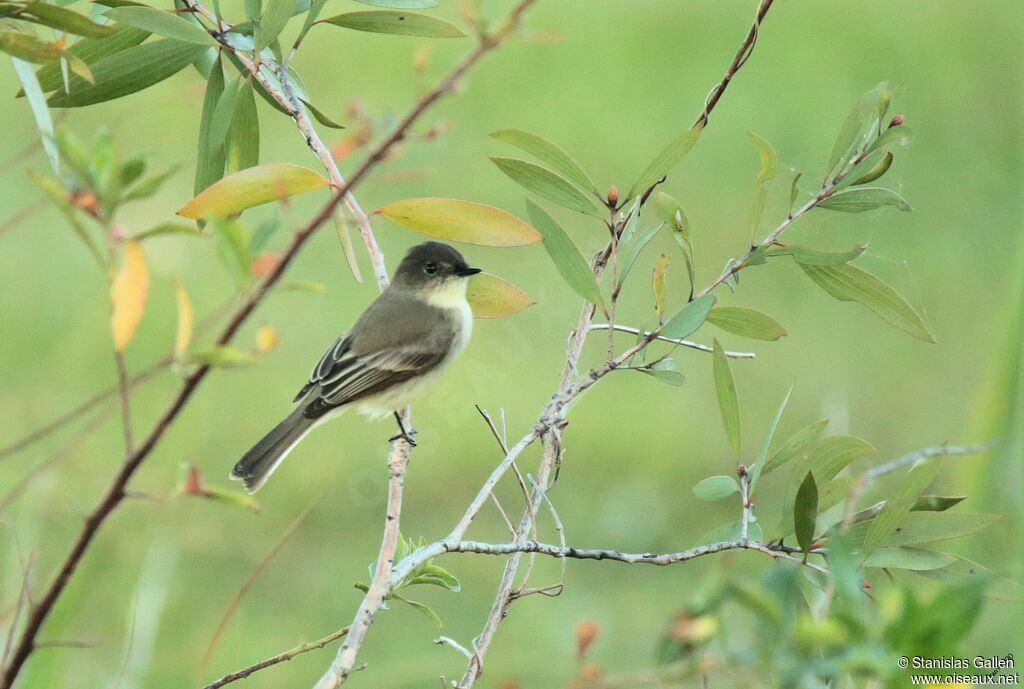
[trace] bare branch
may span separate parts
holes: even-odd
[[[992,439],[982,444],[971,446],[953,446],[945,445],[917,450],[885,464],[865,470],[863,477],[867,481],[871,481],[883,475],[893,472],[922,460],[942,456],[957,456],[977,454],[992,448],[997,444],[998,439]]]
[[[802,559],[787,552],[762,543],[745,539],[735,539],[695,547],[687,550],[660,554],[647,552],[637,553],[629,553],[611,549],[591,549],[562,546],[534,541],[495,544],[470,541],[461,541],[446,552],[461,553],[471,553],[500,556],[516,553],[535,553],[561,559],[602,560],[614,561],[629,564],[647,564],[657,566],[666,566],[683,563],[701,557],[730,550],[753,550],[770,556],[775,559],[786,559],[801,563],[821,573],[826,573],[825,569],[812,563],[804,563]]]
[[[301,644],[289,650],[256,663],[236,672],[228,674],[213,682],[203,687],[203,689],[217,689],[249,676],[259,671],[280,663],[284,662],[304,653],[322,648],[332,642],[347,635],[350,627],[344,627],[316,641]]]
[[[690,348],[707,353],[713,352],[713,348],[702,344],[683,339],[679,339],[661,336],[656,334],[654,339]],[[590,331],[602,331],[612,329],[616,331],[636,335],[641,335],[640,329],[624,325],[616,324],[612,327],[605,323],[593,323],[590,327]],[[756,357],[756,353],[746,352],[725,351],[727,357],[739,359],[752,359]],[[651,335],[651,331],[643,331],[643,335],[647,336]]]

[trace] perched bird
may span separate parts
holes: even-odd
[[[326,351],[293,401],[301,404],[242,457],[233,468],[230,478],[242,480],[250,493],[258,490],[300,440],[316,426],[352,407],[376,419],[394,413],[400,432],[390,440],[402,437],[413,442],[397,411],[419,395],[465,347],[471,335],[472,313],[465,294],[470,277],[481,270],[468,265],[460,253],[448,245],[431,241],[412,247],[401,262],[390,285],[368,306],[350,330],[340,336]]]

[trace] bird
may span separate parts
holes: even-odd
[[[359,317],[353,326],[329,346],[292,402],[299,406],[260,440],[233,466],[230,478],[242,481],[249,493],[257,492],[298,443],[313,429],[353,407],[375,420],[394,414],[400,432],[388,440],[403,438],[415,445],[411,432],[404,427],[399,410],[421,395],[466,346],[471,336],[473,315],[466,296],[469,279],[482,269],[470,266],[456,249],[442,242],[430,241],[411,247],[396,269],[393,280]]]

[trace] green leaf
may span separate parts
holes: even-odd
[[[868,151],[873,152],[879,149],[887,146],[892,147],[900,146],[905,147],[909,145],[913,138],[913,129],[906,125],[898,125],[900,126],[890,127],[885,131],[869,146]]]
[[[880,120],[884,116],[893,89],[888,82],[882,82],[862,97],[852,108],[839,133],[829,156],[825,173],[827,177],[838,165],[841,172],[855,154],[861,150],[873,134],[877,132]],[[879,108],[884,102],[885,108]]]
[[[222,502],[230,506],[239,507],[252,513],[257,514],[261,512],[262,508],[258,501],[251,495],[235,490],[229,490],[204,484],[201,490],[197,492],[188,493],[188,494],[217,501]]]
[[[778,468],[798,456],[815,442],[830,421],[826,419],[811,424],[798,431],[788,438],[778,450],[765,462],[763,473],[768,473]]]
[[[222,144],[213,141],[213,121],[217,106],[225,90],[224,74],[219,54],[211,70],[206,89],[200,118],[198,151],[194,184],[194,194],[198,194],[223,176],[225,163],[225,151]]]
[[[389,598],[401,601],[405,603],[424,615],[439,629],[443,629],[443,622],[436,612],[426,605],[420,602],[411,600],[395,592],[391,592],[388,597]]]
[[[939,512],[947,510],[965,500],[967,496],[949,496],[927,495],[920,495],[916,500],[910,511],[935,511]]]
[[[342,27],[366,32],[438,38],[454,38],[465,37],[465,33],[454,25],[446,21],[428,16],[404,12],[382,11],[356,11],[337,15],[319,21]]]
[[[839,435],[824,438],[811,448],[806,457],[806,468],[814,470],[817,480],[822,483],[829,481],[852,462],[876,451],[872,445],[864,440],[853,436]]]
[[[522,160],[512,158],[492,157],[491,161],[505,174],[514,181],[529,191],[560,205],[582,213],[594,214],[595,206],[593,200],[562,176],[544,167]]]
[[[515,129],[502,129],[491,133],[490,137],[514,146],[534,156],[565,178],[584,190],[596,190],[594,183],[578,163],[567,153],[553,142],[531,133]]]
[[[345,129],[346,127],[336,122],[330,118],[318,108],[308,101],[304,99],[300,99],[302,103],[319,123],[329,128],[336,129]]]
[[[699,499],[709,501],[713,501],[727,497],[740,490],[737,482],[733,477],[726,475],[715,475],[702,480],[693,487],[693,493]]]
[[[291,164],[275,163],[246,169],[223,178],[200,193],[177,212],[180,216],[201,219],[230,216],[251,207],[272,202],[314,190],[329,185],[328,180],[309,168]]]
[[[847,263],[859,257],[866,249],[866,245],[859,245],[847,251],[841,252],[833,252],[792,245],[771,247],[766,250],[766,256],[771,257],[786,255],[792,256],[797,263],[816,266],[829,265],[837,265]]]
[[[894,159],[892,152],[886,150],[883,156],[861,175],[850,182],[850,186],[858,186],[872,182],[883,176],[891,166]],[[865,164],[870,162],[870,158],[864,161]],[[857,173],[857,168],[855,168],[853,173]]]
[[[16,74],[26,95],[38,130],[40,134],[41,143],[51,167],[54,173],[59,175],[59,154],[54,138],[54,131],[52,119],[46,103],[45,96],[38,83],[36,75],[29,63],[18,58],[12,56],[11,60]]]
[[[813,473],[808,470],[797,492],[794,504],[794,518],[795,532],[798,544],[805,553],[809,551],[813,543],[815,529],[817,520],[818,504],[818,492]]]
[[[190,353],[189,358],[194,363],[215,368],[232,368],[250,365],[257,362],[258,358],[255,354],[229,346],[217,346],[209,349]]]
[[[939,466],[939,461],[920,460],[912,467],[893,495],[887,499],[884,506],[876,517],[872,520],[861,549],[861,557],[867,559],[910,512],[920,493],[927,488],[937,473]]]
[[[257,51],[261,50],[274,42],[292,17],[298,0],[268,0],[261,17],[255,33]]]
[[[675,138],[648,166],[633,185],[626,199],[631,199],[644,192],[661,179],[692,150],[699,137],[702,127],[693,127]]]
[[[56,42],[52,43],[43,41],[30,34],[13,31],[1,31],[0,36],[0,51],[7,53],[11,56],[28,62],[35,63],[49,62],[58,59],[63,53],[62,47]]]
[[[758,150],[760,163],[759,171],[756,179],[755,196],[755,202],[751,214],[749,224],[752,230],[757,228],[761,220],[767,200],[767,183],[775,176],[778,163],[778,156],[774,148],[765,140],[752,132],[747,132]]]
[[[851,301],[861,303],[886,322],[921,340],[934,343],[935,340],[922,319],[909,303],[891,287],[873,274],[849,264],[843,264],[832,266],[800,265],[807,276],[830,295],[841,301]]]
[[[467,290],[467,298],[475,318],[486,319],[497,319],[513,315],[535,303],[529,296],[515,285],[496,276],[484,272],[471,277]]]
[[[207,48],[203,46],[167,39],[128,48],[103,59],[91,66],[95,80],[95,84],[90,84],[79,76],[73,76],[70,81],[69,93],[54,93],[49,100],[50,107],[80,107],[119,98],[145,89],[177,73],[201,56]]]
[[[306,292],[314,294],[327,294],[329,290],[323,283],[312,281],[298,281],[287,283],[281,286],[283,290]]]
[[[96,23],[84,15],[59,5],[38,1],[30,4],[23,10],[17,14],[17,18],[84,37],[99,38],[108,37],[114,33],[114,27]]]
[[[776,341],[787,334],[786,330],[775,320],[763,313],[746,307],[717,307],[712,309],[708,315],[708,322],[724,330],[740,336],[767,341]]]
[[[79,41],[65,51],[66,55],[71,55],[80,59],[91,66],[110,56],[138,45],[151,34],[147,31],[131,27],[118,25],[114,27],[114,33],[104,38],[86,38]],[[42,67],[36,74],[43,92],[49,92],[60,88],[63,82],[61,68],[58,63],[52,63]]]
[[[751,497],[758,486],[759,480],[765,465],[765,461],[779,423],[793,391],[793,386],[790,387],[777,410],[770,423],[757,457],[750,471],[750,485],[748,493]]]
[[[479,203],[445,198],[415,198],[394,202],[374,211],[401,226],[429,236],[452,241],[488,246],[504,247],[530,244],[543,240],[543,235],[515,216],[497,208]]]
[[[664,192],[656,191],[651,198],[655,209],[659,217],[667,223],[674,233],[679,235],[683,240],[689,240],[689,224],[686,216],[680,204],[675,198]]]
[[[627,244],[620,243],[618,262],[619,273],[617,287],[620,289],[644,247],[656,236],[658,232],[666,223],[660,222],[640,232]],[[623,237],[627,236],[624,230]]]
[[[459,592],[461,588],[460,582],[456,577],[446,570],[439,566],[431,564],[416,572],[416,577],[408,583],[413,584],[428,584],[438,586],[446,589],[452,592]]]
[[[604,304],[600,289],[590,266],[572,239],[556,221],[541,207],[527,199],[527,213],[533,225],[544,237],[543,245],[558,271],[569,286],[584,299],[603,308]]]
[[[905,199],[897,193],[891,190],[879,187],[852,187],[837,191],[820,202],[817,207],[835,211],[854,213],[877,209],[888,206],[894,207],[901,211],[907,212],[913,209]]]
[[[660,335],[674,339],[683,339],[696,332],[707,319],[708,315],[716,300],[713,294],[708,294],[697,298],[690,302],[673,316],[658,331]]]
[[[720,343],[716,338],[713,342],[713,370],[718,404],[725,432],[734,453],[738,456],[740,452],[740,419],[738,397],[735,383],[728,359]]]
[[[890,547],[879,549],[867,557],[864,563],[865,567],[922,571],[938,569],[945,567],[956,561],[956,557],[946,553],[932,550],[904,547]]]
[[[976,533],[988,527],[999,519],[998,515],[975,514],[952,512],[910,512],[900,525],[885,536],[882,546],[906,546],[958,538]],[[852,542],[859,543],[863,541],[871,527],[872,521],[853,524],[847,532]]]
[[[192,225],[182,223],[166,222],[154,226],[145,230],[132,235],[129,239],[138,241],[158,236],[183,234],[194,236],[202,236],[202,232]]]
[[[356,0],[356,1],[367,5],[397,9],[429,9],[439,6],[435,0]]]
[[[675,386],[680,386],[684,384],[685,378],[683,374],[677,371],[657,368],[637,368],[640,372],[664,383]]]
[[[213,37],[202,28],[175,14],[140,5],[114,8],[106,12],[107,17],[120,23],[183,42],[206,46],[216,46],[217,44]]]
[[[242,83],[241,88],[235,100],[229,135],[226,142],[226,169],[229,174],[244,169],[256,166],[259,162],[260,140],[260,130],[254,92],[248,80]]]
[[[240,75],[233,79],[230,84],[226,86],[216,105],[210,125],[209,145],[216,147],[220,147],[225,145],[234,114],[235,108],[235,102],[241,89],[245,87],[247,81]]]

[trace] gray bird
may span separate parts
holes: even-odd
[[[293,401],[300,405],[244,455],[232,469],[231,478],[243,481],[249,493],[257,491],[304,436],[316,427],[352,407],[376,419],[393,413],[399,425],[399,436],[412,442],[397,411],[420,395],[467,345],[472,329],[472,314],[466,295],[469,278],[481,269],[469,266],[459,252],[448,245],[431,241],[412,247],[400,263],[392,283],[368,306],[350,330],[340,336],[326,351]]]

